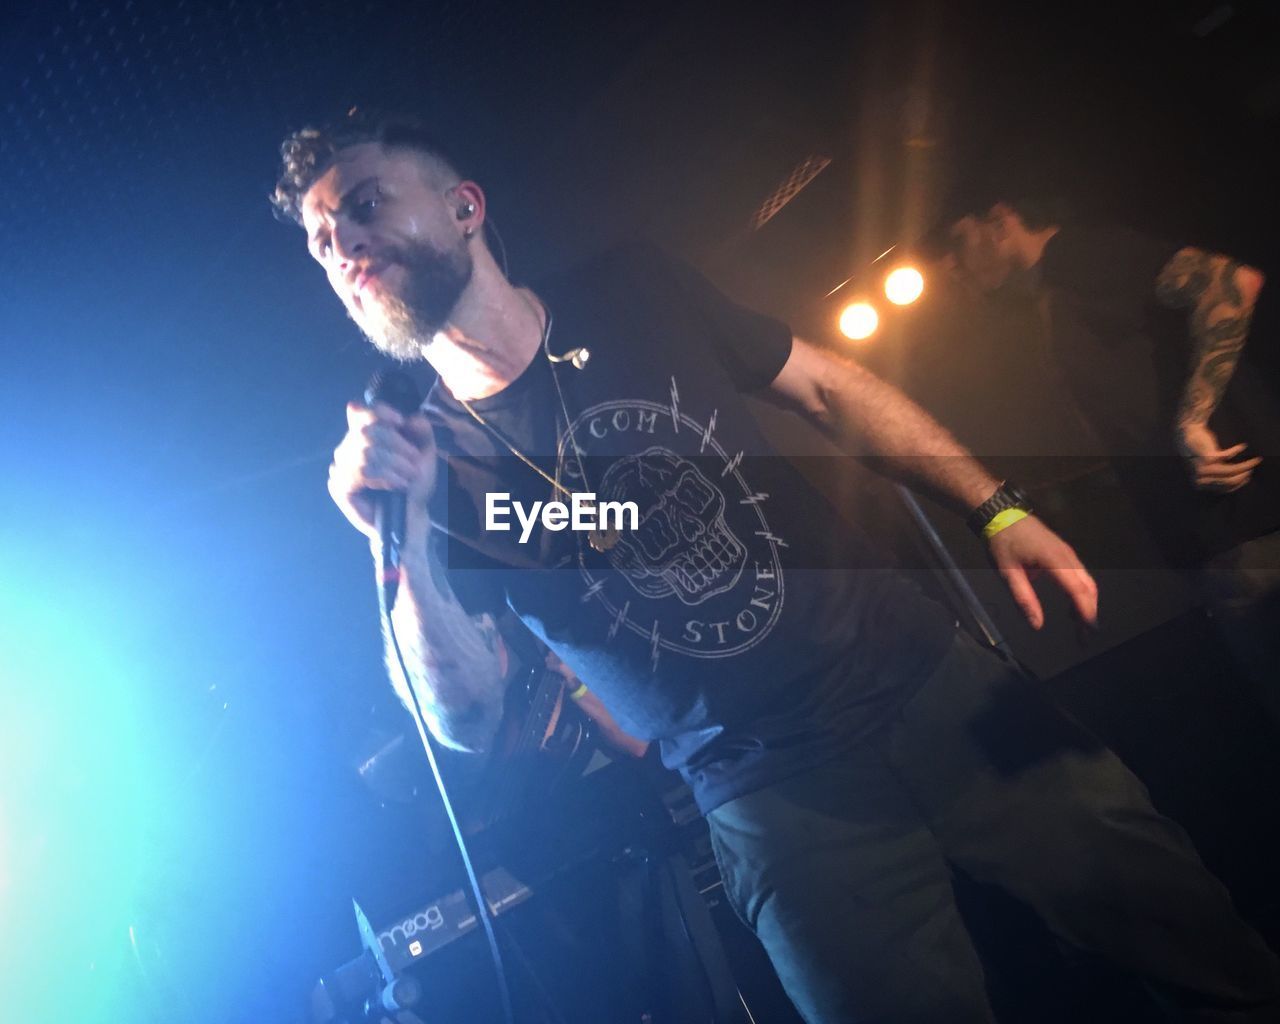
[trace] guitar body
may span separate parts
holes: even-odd
[[[590,720],[566,694],[563,677],[555,671],[539,667],[509,685],[503,719],[485,767],[471,824],[474,831],[529,811],[554,793],[561,784],[580,775],[595,748]]]

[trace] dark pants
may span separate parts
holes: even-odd
[[[1219,632],[1243,673],[1256,686],[1259,697],[1276,724],[1280,725],[1280,530],[1245,543],[1207,562],[1199,574],[1201,590]]]
[[[730,902],[765,945],[787,992],[809,1024],[992,1021],[981,965],[954,902],[949,862],[982,882],[998,884],[1031,906],[1058,937],[1132,971],[1184,1008],[1190,1021],[1280,1021],[1280,962],[1235,912],[1225,888],[1204,868],[1183,830],[1154,810],[1144,787],[1104,746],[1050,705],[999,660],[962,635],[936,672],[879,737],[846,758],[725,804],[708,815]]]

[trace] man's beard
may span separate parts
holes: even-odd
[[[389,254],[391,264],[399,264],[404,270],[404,283],[398,294],[382,289],[364,308],[362,329],[373,345],[385,354],[404,362],[422,358],[424,347],[447,322],[472,276],[473,262],[468,248],[461,242],[451,251],[440,251],[426,243],[410,243]]]

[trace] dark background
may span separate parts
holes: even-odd
[[[426,114],[486,188],[518,281],[640,232],[690,258],[734,294],[833,345],[837,303],[870,282],[869,260],[918,236],[955,180],[994,171],[1013,188],[1065,195],[1079,211],[1210,245],[1268,265],[1276,255],[1277,16],[1271,4],[1070,5],[913,3],[761,6],[693,4],[220,3],[54,0],[8,11],[0,22],[0,337],[3,341],[0,450],[0,778],[0,1002],[14,1019],[145,1020],[167,999],[166,1020],[283,1020],[299,1015],[311,979],[357,952],[350,897],[385,922],[430,888],[419,853],[437,822],[432,803],[380,801],[354,767],[403,723],[384,685],[367,552],[324,495],[324,469],[343,430],[342,407],[378,364],[306,257],[300,232],[272,221],[266,201],[283,132],[361,103]],[[928,300],[859,352],[892,371],[910,360],[970,379],[1012,395],[998,351],[1019,337],[931,279]],[[797,164],[816,154],[832,163],[758,231],[750,218]],[[1181,722],[1171,711],[1145,716],[1139,686],[1089,703],[1098,714]],[[1204,835],[1250,813],[1244,789],[1201,794],[1216,810]],[[1187,601],[1170,582],[1141,625],[1174,616]],[[1203,718],[1196,749],[1235,746],[1209,727]],[[1257,780],[1257,761],[1234,751],[1231,772]],[[1249,889],[1260,917],[1275,890]]]

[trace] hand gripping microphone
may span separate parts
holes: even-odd
[[[375,521],[381,541],[381,557],[378,576],[378,582],[385,609],[388,613],[394,604],[400,578],[400,549],[404,538],[406,517],[406,494],[396,491],[384,491],[375,493]],[[421,401],[421,396],[416,384],[407,374],[394,370],[377,371],[370,380],[364,395],[366,405],[382,402],[407,417],[418,411]]]

